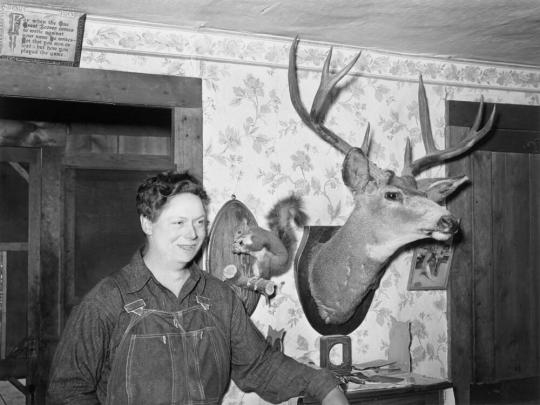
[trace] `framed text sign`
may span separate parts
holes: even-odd
[[[30,60],[34,62],[42,62],[75,66],[79,65],[85,19],[84,13],[69,10],[51,9],[15,4],[1,4],[0,9],[0,29],[1,57],[18,60]]]

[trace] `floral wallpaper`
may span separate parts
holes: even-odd
[[[228,32],[196,31],[88,16],[80,67],[172,75],[201,77],[203,81],[204,180],[212,199],[210,219],[233,194],[251,209],[260,224],[266,226],[264,217],[278,199],[294,192],[303,196],[311,225],[341,225],[352,209],[352,197],[341,181],[342,155],[321,140],[301,123],[289,100],[286,70],[291,39],[242,35]],[[370,158],[382,167],[400,171],[406,137],[412,140],[414,157],[425,153],[420,138],[417,95],[418,74],[422,74],[426,85],[435,140],[440,146],[443,142],[445,100],[478,100],[482,94],[487,102],[496,102],[540,105],[540,70],[520,69],[502,65],[475,64],[443,59],[421,58],[364,50],[351,75],[345,80],[347,84],[328,115],[327,125],[353,145],[360,145],[367,124],[371,124],[372,140]],[[390,327],[397,322],[411,322],[411,353],[413,372],[434,377],[446,377],[448,365],[447,304],[445,291],[406,291],[412,254],[409,250],[398,256],[388,268],[365,321],[351,334],[354,363],[388,357]],[[277,279],[278,294],[268,305],[263,298],[251,318],[265,335],[269,327],[286,330],[284,352],[290,356],[318,364],[319,334],[311,328],[302,311],[295,288],[293,269]],[[301,42],[298,55],[300,90],[305,104],[309,105],[318,86],[319,72],[328,49],[327,45]],[[225,400],[225,404],[255,404],[266,403],[253,394],[241,393],[233,384]],[[333,67],[343,66],[359,50],[343,47],[334,50]],[[429,175],[444,175],[444,167],[431,169]]]

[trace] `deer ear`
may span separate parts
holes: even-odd
[[[354,147],[350,149],[345,158],[342,167],[342,177],[345,185],[353,192],[362,191],[371,179],[369,171],[369,161],[360,148]]]
[[[441,202],[459,188],[463,184],[469,180],[467,176],[457,176],[459,177],[445,178],[417,179],[418,190],[425,192],[428,198],[436,202]]]

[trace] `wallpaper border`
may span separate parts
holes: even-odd
[[[207,61],[259,66],[286,69],[288,64],[288,55],[291,39],[287,38],[216,30],[193,30],[172,26],[94,16],[88,16],[82,50],[89,52],[118,54],[175,59]],[[350,74],[364,77],[387,80],[417,82],[420,72],[426,83],[449,86],[538,93],[540,89],[540,70],[530,67],[516,66],[422,56],[398,54],[370,49],[364,49],[334,45],[333,64],[340,67],[349,60],[358,52],[363,52]],[[303,70],[319,71],[328,50],[332,44],[307,41],[301,41],[298,54],[298,67]]]

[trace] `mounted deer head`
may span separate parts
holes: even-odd
[[[321,319],[327,324],[341,324],[349,320],[359,305],[377,288],[389,260],[398,249],[417,240],[428,238],[447,240],[458,231],[459,221],[439,203],[468,180],[466,176],[450,178],[414,179],[423,170],[464,154],[486,136],[492,127],[495,115],[495,107],[486,125],[480,129],[483,106],[482,99],[475,121],[465,139],[454,147],[444,150],[437,150],[433,139],[425,90],[421,76],[419,84],[419,104],[422,139],[427,152],[426,156],[413,161],[410,142],[407,138],[404,159],[404,167],[400,177],[390,170],[382,170],[367,158],[370,140],[369,125],[361,148],[353,147],[325,126],[324,119],[334,87],[349,71],[358,59],[360,53],[344,68],[333,76],[329,70],[332,48],[329,52],[323,67],[320,85],[313,102],[311,113],[307,112],[300,98],[296,70],[296,54],[298,43],[297,37],[291,45],[289,67],[289,87],[292,104],[304,123],[324,140],[345,154],[342,170],[343,181],[354,195],[354,209],[344,225],[327,241],[321,244],[310,255],[307,264],[309,288]]]

